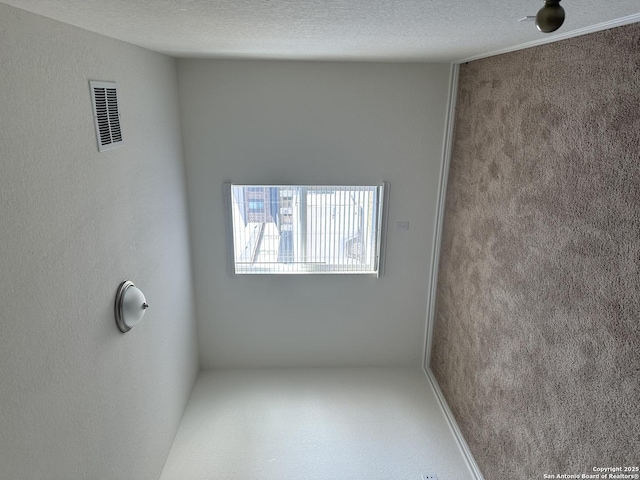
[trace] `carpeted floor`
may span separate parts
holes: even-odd
[[[461,65],[453,151],[446,202],[431,366],[486,480],[541,479],[544,474],[591,474],[593,467],[640,466],[640,23],[551,44]]]

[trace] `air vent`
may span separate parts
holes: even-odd
[[[113,82],[108,82],[90,81],[91,94],[93,106],[94,120],[97,138],[98,150],[102,151],[123,145],[123,141],[120,122],[120,112],[118,102],[118,95],[117,84]]]

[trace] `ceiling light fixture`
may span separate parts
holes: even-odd
[[[546,33],[550,33],[555,31],[561,27],[565,19],[565,11],[560,5],[560,0],[545,0],[545,5],[537,12],[536,19],[536,25],[539,31]]]

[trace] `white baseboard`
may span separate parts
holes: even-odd
[[[453,62],[459,64],[493,56],[525,49],[559,41],[592,33],[638,22],[640,22],[640,13],[630,15],[593,25],[562,33],[546,36],[540,39],[480,54]]]
[[[428,366],[431,354],[433,326],[434,322],[438,275],[441,240],[449,169],[452,152],[456,102],[458,85],[459,65],[451,64],[449,92],[441,164],[437,205],[431,256],[429,292],[427,298],[427,306],[422,366]]]
[[[461,452],[469,469],[471,474],[475,480],[485,480],[463,436],[443,394],[434,375],[430,368],[422,368],[425,374],[436,395],[436,396],[449,426],[457,442]]]
[[[436,396],[443,413],[458,445],[472,476],[476,480],[485,480],[463,436],[440,388],[429,366],[431,353],[437,285],[437,280],[446,195],[449,167],[452,154],[454,121],[458,81],[459,65],[452,63],[449,92],[448,106],[440,176],[439,193],[435,224],[431,263],[431,283],[428,298],[426,317],[425,339],[422,369]]]

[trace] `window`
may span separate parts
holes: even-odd
[[[255,213],[264,211],[264,201],[260,200],[250,200],[249,202],[248,209],[249,207],[249,212]]]
[[[237,274],[298,274],[303,273],[380,274],[380,260],[384,185],[357,186],[249,185],[227,185],[231,221],[233,256],[233,271]]]

